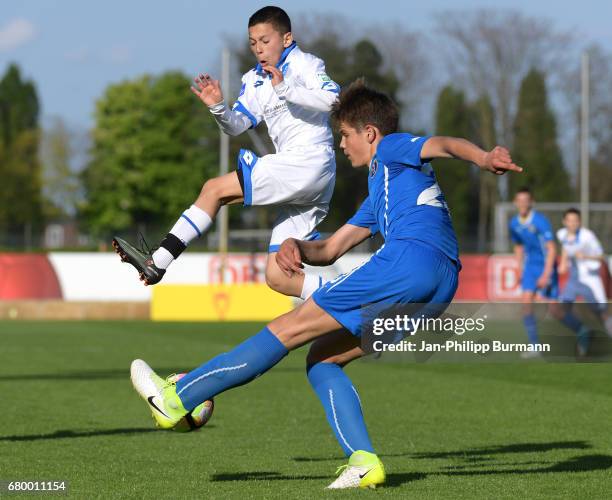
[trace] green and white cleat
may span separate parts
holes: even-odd
[[[184,407],[180,399],[176,393],[176,382],[163,379],[157,375],[145,361],[138,359],[132,362],[130,370],[131,380],[134,387],[140,396],[147,402],[157,426],[163,429],[172,429],[188,412]]]
[[[336,480],[327,487],[327,489],[367,488],[375,488],[384,484],[386,479],[384,467],[377,455],[365,451],[357,450],[349,457],[349,463],[340,467],[337,472],[339,476]]]

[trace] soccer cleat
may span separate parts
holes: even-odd
[[[336,474],[339,474],[338,478],[327,487],[327,489],[369,488],[373,489],[385,483],[386,476],[383,464],[375,454],[359,450],[353,453],[349,459],[349,463],[338,468]]]
[[[582,358],[586,357],[588,353],[590,343],[591,333],[588,327],[583,325],[577,334],[577,338],[576,351],[577,357]]]
[[[188,412],[184,407],[180,399],[176,393],[176,381],[171,381],[163,379],[156,374],[145,361],[138,359],[132,362],[130,370],[131,380],[134,387],[141,397],[147,402],[158,427],[165,429],[172,429]]]
[[[139,250],[126,241],[119,237],[115,237],[112,242],[114,249],[120,256],[122,261],[130,264],[138,270],[141,280],[147,285],[153,285],[159,283],[167,270],[158,268],[155,264],[152,257],[152,252],[150,249],[144,250]]]
[[[604,324],[606,331],[607,335],[612,338],[612,316],[610,316],[605,319]]]
[[[539,351],[525,351],[521,352],[520,357],[525,360],[535,359],[539,359],[542,358],[542,353]]]

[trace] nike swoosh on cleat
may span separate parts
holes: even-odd
[[[374,469],[370,469],[363,474],[359,474],[359,478],[362,479],[370,472]]]
[[[167,418],[171,418],[165,413],[153,402],[154,396],[151,396],[147,398],[148,403],[153,407],[160,413],[166,417]]]

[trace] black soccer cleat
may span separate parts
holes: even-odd
[[[112,243],[114,248],[121,258],[122,261],[130,264],[136,268],[139,273],[141,282],[142,281],[147,285],[153,285],[161,281],[166,271],[157,267],[154,263],[152,256],[153,251],[149,249],[143,250],[139,250],[126,241],[118,237],[114,237]]]

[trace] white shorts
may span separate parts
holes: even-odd
[[[267,155],[260,158],[251,151],[241,149],[238,158],[238,168],[242,177],[245,206],[259,206],[274,205],[282,207],[280,213],[274,224],[269,250],[274,253],[284,240],[291,237],[302,240],[318,239],[319,235],[315,227],[327,216],[335,182],[335,156],[332,146],[313,146]]]

